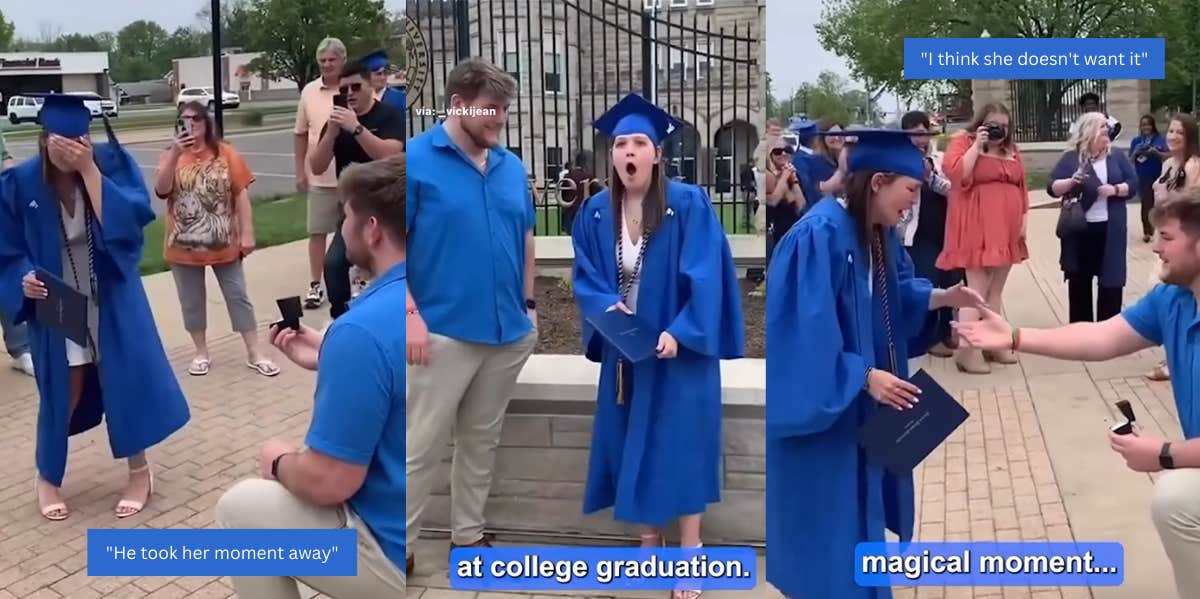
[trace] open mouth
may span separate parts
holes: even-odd
[[[627,174],[631,176],[636,174],[637,169],[636,165],[631,162],[626,164],[625,170]]]

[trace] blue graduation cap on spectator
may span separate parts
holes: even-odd
[[[863,129],[820,132],[821,136],[851,136],[857,138],[857,143],[850,146],[847,167],[850,172],[867,171],[894,173],[923,180],[925,169],[923,152],[912,142],[912,137],[919,134],[897,129]]]
[[[594,127],[612,137],[641,133],[647,136],[657,146],[673,133],[682,128],[682,123],[660,108],[636,93],[629,93],[594,122]]]
[[[91,113],[85,104],[82,96],[69,94],[37,93],[26,96],[44,98],[40,114],[40,118],[44,129],[50,133],[69,138],[78,138],[87,135],[90,129]]]
[[[819,130],[819,124],[815,121],[807,119],[792,119],[789,124],[791,130],[801,137],[804,137],[816,134]]]
[[[390,61],[385,50],[380,49],[364,57],[362,60],[363,65],[370,71],[377,71],[387,69],[390,65]]]

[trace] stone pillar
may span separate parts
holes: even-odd
[[[1000,103],[1011,110],[1013,106],[1012,90],[1010,80],[972,80],[972,109],[973,113],[983,106],[989,103]]]
[[[1150,113],[1151,105],[1151,92],[1149,80],[1112,79],[1108,81],[1104,101],[1104,107],[1108,115],[1117,119],[1122,125],[1122,134],[1120,139],[1128,140],[1137,135],[1137,125],[1142,114]]]

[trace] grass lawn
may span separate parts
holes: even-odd
[[[718,203],[721,221],[727,234],[754,234],[753,219],[751,219],[750,227],[746,226],[747,205],[727,199],[724,203]],[[538,206],[535,234],[541,236],[566,235],[560,228],[561,216],[559,205]]]
[[[279,245],[307,237],[306,220],[306,201],[303,195],[269,197],[253,200],[254,223],[257,249]],[[140,269],[143,276],[169,270],[163,258],[163,252],[165,217],[160,217],[146,227],[144,232],[145,242]]]

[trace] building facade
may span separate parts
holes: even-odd
[[[242,101],[267,100],[298,98],[299,89],[296,83],[288,79],[268,80],[252,72],[247,66],[261,53],[224,52],[221,57],[222,64],[223,90],[238,93]],[[174,59],[170,79],[176,95],[182,89],[190,87],[212,87],[213,71],[213,60],[211,56]]]
[[[108,53],[103,52],[19,52],[15,53],[0,53],[0,101],[5,101],[14,95],[55,92],[93,92],[105,97],[112,97],[112,88],[108,73],[109,69]]]
[[[449,104],[444,92],[446,77],[461,56],[481,56],[504,68],[517,81],[519,92],[510,109],[509,125],[501,141],[523,159],[536,188],[547,188],[580,150],[593,151],[597,176],[607,177],[610,141],[592,128],[592,122],[629,91],[646,95],[687,125],[665,147],[669,174],[708,187],[711,194],[735,194],[740,170],[750,161],[765,129],[766,76],[764,46],[765,0],[583,0],[567,3],[526,0],[408,0],[405,15],[416,24],[419,39],[409,40],[408,77],[410,98],[416,94],[415,108],[443,109]],[[412,114],[411,127],[415,134],[436,124],[437,118]]]

